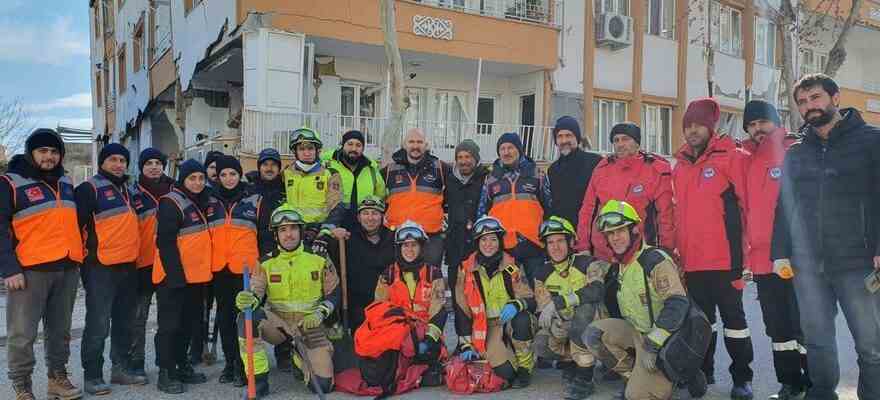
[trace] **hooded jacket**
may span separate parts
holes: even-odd
[[[470,228],[475,218],[482,188],[485,179],[489,172],[485,166],[478,165],[468,180],[464,184],[459,178],[455,176],[453,170],[448,171],[446,180],[447,184],[444,199],[448,215],[448,226],[445,244],[446,252],[446,264],[452,266],[458,266],[474,249]]]
[[[552,210],[549,214],[562,217],[571,222],[573,226],[578,226],[580,217],[579,213],[581,209],[585,193],[591,181],[597,167],[603,159],[601,155],[584,151],[578,147],[568,155],[560,155],[559,159],[552,163],[548,169],[548,174],[552,195]]]
[[[767,136],[760,145],[752,140],[743,141],[743,148],[751,153],[746,178],[746,207],[748,211],[746,215],[747,239],[749,246],[746,254],[745,265],[756,275],[764,275],[772,272],[772,263],[770,259],[770,252],[773,224],[781,179],[783,175],[782,165],[786,150],[799,138],[794,135],[787,135],[785,128],[778,128]]]
[[[745,177],[749,153],[739,148],[729,136],[719,136],[713,132],[705,151],[696,158],[686,143],[675,155],[677,162],[673,171],[673,184],[676,202],[675,222],[676,238],[675,243],[681,257],[682,269],[687,272],[710,271],[741,271],[743,265],[744,245]]]
[[[581,223],[577,225],[578,242],[575,248],[579,251],[588,251],[595,256],[607,261],[612,261],[613,255],[604,236],[597,228],[595,223],[600,209],[611,199],[625,201],[635,208],[642,220],[641,231],[648,244],[665,248],[671,251],[675,246],[675,234],[673,210],[671,168],[669,162],[661,156],[641,152],[636,155],[622,159],[615,156],[611,156],[601,161],[595,170],[589,186],[584,196],[578,219]]]
[[[269,222],[272,212],[285,202],[286,194],[281,172],[273,181],[264,181],[257,170],[246,173],[246,178],[251,184],[248,190],[249,194],[259,194],[262,198],[260,202],[260,218],[258,222],[258,237],[261,255],[265,255],[275,250],[276,245],[273,232],[269,228]]]
[[[843,118],[831,131],[827,142],[820,138],[814,127],[806,126],[804,140],[791,146],[784,159],[782,180],[774,224],[771,254],[772,259],[790,258],[795,268],[819,273],[871,268],[873,256],[880,256],[880,171],[880,129],[866,124],[857,109],[848,108],[839,110]]]
[[[16,250],[19,242],[14,233],[12,226],[12,217],[15,212],[14,191],[8,179],[0,179],[0,277],[7,278],[22,272],[22,266],[17,257]],[[30,179],[46,182],[49,186],[54,187],[59,179],[64,175],[64,169],[61,162],[51,172],[43,173],[35,167],[29,155],[18,154],[12,157],[9,163],[7,172],[17,174]],[[80,265],[68,256],[62,259],[29,267],[30,270],[41,271],[61,271],[65,268],[74,267]],[[69,196],[73,198],[73,190],[71,186]],[[72,228],[78,230],[77,226]]]

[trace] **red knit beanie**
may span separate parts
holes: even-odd
[[[718,122],[720,117],[720,107],[717,101],[713,98],[701,98],[693,101],[688,105],[686,112],[683,118],[683,128],[688,128],[693,122],[706,127],[714,134]]]

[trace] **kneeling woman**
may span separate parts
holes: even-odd
[[[459,337],[459,356],[466,361],[482,358],[487,360],[496,374],[503,378],[515,389],[529,386],[534,363],[534,354],[531,347],[533,336],[531,316],[536,307],[534,295],[523,274],[513,258],[500,248],[505,232],[500,222],[492,217],[482,217],[473,226],[473,238],[478,244],[478,249],[465,260],[459,268],[455,289],[456,330]]]

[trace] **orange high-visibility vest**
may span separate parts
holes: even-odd
[[[487,347],[488,319],[486,309],[486,301],[475,276],[476,253],[472,253],[462,264],[459,274],[465,274],[463,291],[466,299],[467,305],[471,312],[472,326],[471,340],[473,345],[481,354],[485,354]],[[504,252],[498,273],[504,274],[503,268],[509,265],[515,265],[515,260],[508,253]],[[483,290],[489,290],[485,286]]]
[[[137,258],[140,247],[140,233],[138,223],[138,216],[130,201],[134,196],[128,187],[118,188],[108,179],[100,175],[96,175],[86,180],[95,190],[97,207],[93,215],[96,244],[97,259],[102,265],[107,266],[134,262]]]
[[[433,288],[433,280],[436,278],[430,275],[431,267],[426,264],[420,267],[417,285],[414,296],[411,297],[409,290],[404,280],[399,266],[396,263],[391,266],[391,273],[393,281],[389,286],[389,301],[394,304],[404,308],[418,317],[422,321],[427,323],[430,319],[429,313],[431,302],[431,295]]]
[[[177,236],[177,244],[187,284],[211,282],[212,276],[212,261],[213,249],[211,236],[217,224],[222,224],[222,206],[215,198],[211,197],[210,203],[204,214],[181,190],[175,188],[162,198],[171,199],[182,215],[182,223]],[[158,284],[165,280],[166,274],[161,259],[160,252],[157,251],[152,276],[153,283]]]
[[[17,241],[16,252],[19,263],[26,268],[68,258],[77,263],[83,262],[84,254],[82,238],[78,225],[73,185],[68,177],[64,176],[60,178],[55,188],[42,181],[33,180],[14,173],[8,173],[2,177],[9,182],[13,192],[13,203],[12,230]]]
[[[416,176],[411,176],[407,171],[405,166],[396,163],[388,166],[386,173],[386,185],[388,189],[386,221],[386,226],[394,228],[409,220],[420,224],[427,233],[431,234],[440,232],[442,228],[443,213],[443,197],[445,186],[445,178],[442,163],[435,158],[429,171],[420,171]]]
[[[134,201],[136,210],[138,214],[140,239],[140,248],[136,262],[137,269],[144,268],[153,265],[157,253],[156,246],[156,239],[158,200],[142,186],[138,184],[138,191],[137,196]]]
[[[229,210],[224,209],[224,217],[222,225],[217,226],[212,235],[214,256],[213,255],[212,268],[213,272],[218,272],[228,267],[230,271],[236,274],[242,274],[244,265],[248,266],[251,270],[255,267],[259,257],[257,234],[257,225],[259,208],[262,197],[258,194],[254,194],[239,201],[232,205]]]
[[[544,211],[539,199],[542,184],[540,177],[530,176],[520,176],[514,180],[490,174],[487,178],[485,185],[488,186],[488,193],[492,206],[488,212],[490,216],[497,218],[507,230],[504,240],[504,249],[509,250],[517,246],[517,232],[537,246],[544,247],[539,237],[539,227],[543,220]]]

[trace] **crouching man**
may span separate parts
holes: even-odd
[[[536,305],[533,293],[526,280],[524,274],[511,255],[501,249],[506,231],[496,218],[485,216],[476,221],[472,230],[473,241],[477,244],[477,251],[470,255],[460,266],[455,286],[455,296],[456,330],[459,337],[459,355],[465,362],[481,358],[487,360],[496,374],[505,379],[510,387],[519,388],[529,386],[534,365],[532,318]]]
[[[594,392],[593,377],[595,359],[581,339],[583,331],[594,319],[604,318],[607,312],[603,304],[604,282],[605,275],[610,268],[610,264],[595,258],[586,253],[576,254],[573,250],[576,237],[574,228],[569,221],[554,215],[540,226],[540,235],[550,260],[542,266],[534,276],[535,293],[540,327],[549,331],[548,346],[550,350],[560,356],[563,364],[563,383],[565,387],[565,400],[580,400],[588,398]]]
[[[582,336],[592,354],[604,364],[624,377],[627,382],[624,395],[626,400],[639,400],[668,399],[672,397],[674,384],[667,376],[681,365],[681,360],[659,360],[658,355],[669,338],[680,329],[691,314],[700,312],[691,306],[676,266],[667,254],[656,248],[646,246],[638,229],[640,218],[632,206],[622,201],[610,200],[602,209],[597,220],[598,229],[604,234],[617,262],[609,272],[607,289],[611,299],[616,299],[621,318],[609,318],[592,322]],[[709,326],[707,320],[703,325],[706,331],[695,354],[688,360],[686,354],[682,354],[685,363],[689,365],[689,390],[694,398],[705,394],[706,380],[699,368],[709,340]]]
[[[266,396],[269,391],[268,381],[269,363],[262,341],[275,345],[287,343],[290,337],[301,335],[313,375],[303,374],[306,384],[314,378],[324,393],[332,392],[333,388],[333,348],[328,338],[323,322],[336,308],[340,300],[339,280],[332,262],[322,257],[306,252],[301,239],[302,228],[305,223],[300,213],[285,203],[273,212],[270,221],[270,229],[274,231],[278,248],[268,256],[252,274],[250,291],[241,291],[236,297],[236,305],[241,310],[248,308],[253,309],[254,341],[254,367],[258,396]],[[244,315],[239,313],[238,321],[241,358],[246,363],[247,358],[244,334]],[[294,365],[304,372],[303,359],[295,350],[292,357]],[[307,387],[313,388],[314,382]]]

